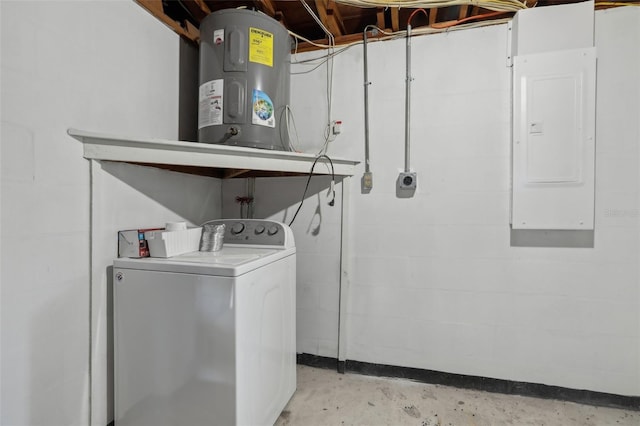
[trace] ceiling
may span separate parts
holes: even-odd
[[[492,21],[512,17],[518,9],[581,2],[579,0],[485,0],[306,0],[306,4],[317,16],[333,36],[337,45],[349,43],[362,39],[363,31],[367,25],[374,25],[389,32],[406,30],[408,21],[412,15],[411,24],[413,29],[442,29],[462,24],[473,23],[480,21]],[[325,33],[300,0],[135,0],[139,4],[185,39],[198,43],[199,39],[199,24],[208,14],[221,9],[244,7],[260,11],[279,21],[290,31],[318,44],[327,44],[328,39]],[[607,1],[596,1],[596,8],[612,7],[639,2],[623,1],[613,2]],[[298,47],[298,51],[318,49],[311,43],[301,42]],[[416,7],[423,7],[427,13],[417,13],[413,16]],[[405,7],[396,7],[401,3]]]

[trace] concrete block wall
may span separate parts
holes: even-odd
[[[596,12],[596,46],[598,50],[596,229],[594,249],[510,248],[508,220],[509,177],[509,73],[505,66],[507,28],[503,25],[414,39],[413,168],[419,173],[418,193],[411,199],[395,198],[395,180],[403,162],[404,42],[372,43],[370,57],[373,193],[360,195],[358,175],[350,183],[351,216],[346,226],[352,248],[347,329],[347,359],[543,383],[640,396],[640,183],[639,166],[640,60],[637,49],[640,13],[636,7]],[[115,254],[115,230],[181,219],[194,223],[219,216],[238,217],[234,196],[244,193],[243,181],[221,182],[132,166],[90,163],[83,159],[81,144],[65,134],[68,127],[134,136],[172,138],[177,136],[178,38],[133,2],[4,2],[0,2],[1,44],[1,314],[1,384],[0,423],[10,425],[106,425],[109,421],[108,265]],[[340,183],[336,208],[328,207],[328,178],[314,178],[309,196],[294,226],[299,251],[298,280],[298,351],[336,357],[340,234]],[[344,120],[343,133],[330,147],[329,155],[362,158],[362,50],[353,48],[335,59],[334,118]],[[303,150],[314,152],[322,144],[325,68],[292,78],[292,97]],[[256,186],[256,216],[289,221],[304,187],[305,179],[259,179]],[[91,174],[94,182],[94,217],[90,217]]]
[[[360,194],[360,174],[350,180],[350,218],[344,229],[350,236],[350,270],[346,335],[347,359],[630,395],[640,395],[640,208],[639,91],[640,54],[637,49],[640,9],[620,8],[597,12],[595,22],[598,63],[595,242],[593,248],[511,247],[509,221],[510,177],[510,70],[506,65],[508,29],[504,25],[419,37],[413,40],[412,167],[418,174],[418,190],[413,198],[396,198],[395,181],[404,164],[404,40],[370,43],[370,67],[371,167],[374,174],[374,190],[369,194]],[[318,183],[320,201],[310,194],[294,227],[297,245],[303,248],[298,265],[298,351],[336,358],[338,290],[340,222],[326,221],[317,233],[312,232],[316,206],[324,208],[326,181]],[[335,58],[333,118],[343,120],[343,133],[330,145],[329,156],[363,158],[362,50],[356,46]],[[322,145],[323,118],[326,114],[324,66],[316,72],[292,76],[292,104],[301,140],[299,148],[315,153]],[[287,218],[303,189],[305,180],[258,180],[255,217]],[[243,189],[240,183],[223,183],[224,201]],[[226,202],[224,215],[235,215]],[[317,52],[298,56],[305,59]],[[335,256],[326,264],[330,252]]]
[[[334,197],[328,193],[331,178],[327,176],[315,176],[312,180],[304,203],[292,226],[295,237],[297,253],[297,322],[296,326],[297,348],[298,353],[307,353],[335,358],[338,348],[339,291],[340,263],[340,235],[342,186],[339,182],[336,187],[336,199],[333,207],[328,204]],[[255,205],[254,218],[267,218],[290,224],[297,209],[297,203],[301,199],[307,179],[301,177],[257,178],[255,186]],[[240,205],[234,201],[236,197],[246,195],[246,181],[242,179],[232,179],[223,181],[223,218],[241,218]]]
[[[0,5],[1,25],[1,254],[1,379],[0,424],[10,426],[34,426],[107,425],[112,419],[109,325],[109,292],[108,267],[117,253],[117,230],[161,225],[166,221],[184,219],[192,223],[220,215],[220,181],[129,165],[97,162],[91,167],[82,156],[82,144],[65,133],[70,128],[131,136],[177,139],[178,130],[178,37],[134,2],[63,2],[1,1]]]

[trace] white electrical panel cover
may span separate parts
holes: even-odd
[[[596,57],[595,48],[586,48],[518,56],[514,57],[513,118],[513,164],[512,229],[550,229],[589,230],[594,228],[595,87],[596,83]]]

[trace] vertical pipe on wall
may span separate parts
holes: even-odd
[[[373,25],[369,25],[364,28],[363,37],[364,87],[364,104],[365,148],[365,171],[362,178],[361,188],[363,193],[369,193],[371,190],[373,185],[372,178],[372,174],[370,170],[369,147],[369,107],[368,88],[370,84],[368,77],[368,56],[367,45],[368,41],[367,32],[371,29],[376,32],[379,28]]]
[[[349,238],[350,192],[351,178],[346,175],[342,181],[341,214],[340,267],[339,291],[338,346],[338,371],[344,374],[347,354],[347,313],[350,271],[349,264]]]
[[[411,94],[411,83],[412,79],[411,74],[411,25],[407,24],[406,45],[406,84],[405,107],[405,163],[404,170],[406,173],[410,173],[410,116]]]
[[[369,25],[364,29],[363,38],[364,83],[364,125],[365,147],[365,173],[370,173],[369,150],[369,97],[368,88],[370,84],[368,76],[368,61],[367,46],[368,40],[367,33],[369,29],[376,29],[374,25]]]
[[[247,207],[247,218],[252,219],[254,218],[254,211],[255,189],[255,177],[247,178],[247,196],[248,200]]]
[[[88,250],[89,254],[89,272],[88,295],[89,302],[88,313],[89,326],[88,341],[88,367],[87,384],[88,390],[87,401],[88,405],[87,409],[88,423],[90,425],[94,424],[92,417],[93,415],[93,361],[93,327],[94,323],[93,318],[93,288],[95,280],[93,275],[94,259],[93,241],[94,233],[94,218],[95,190],[94,186],[96,169],[96,160],[91,159],[89,163],[89,246]]]

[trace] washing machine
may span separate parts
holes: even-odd
[[[214,220],[208,223],[226,225],[223,249],[216,252],[193,252],[169,258],[118,259],[114,261],[114,405],[116,426],[150,426],[273,425],[296,389],[295,309],[296,291],[296,252],[293,235],[289,227],[274,220]]]

